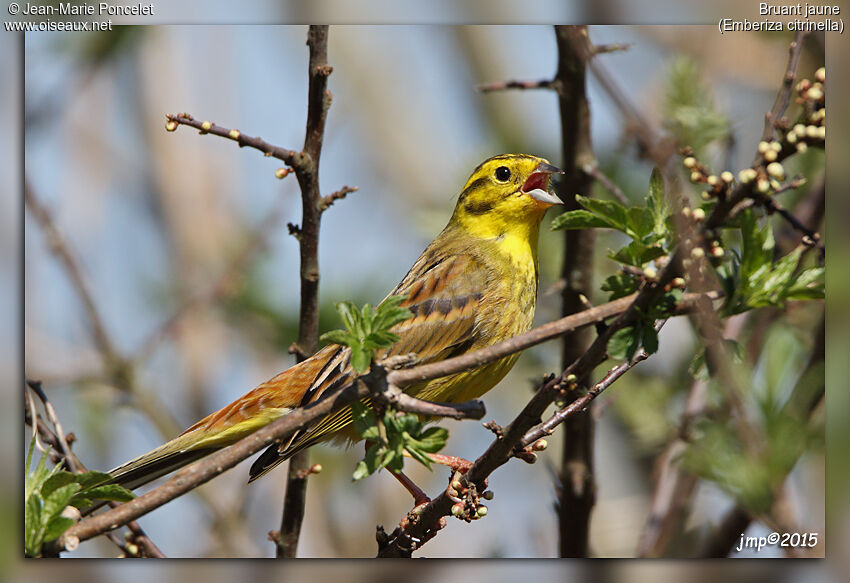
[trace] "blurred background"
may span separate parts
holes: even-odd
[[[306,114],[306,26],[118,27],[112,34],[28,34],[25,43],[25,175],[33,194],[48,208],[68,247],[76,254],[116,361],[92,340],[91,317],[38,224],[25,216],[25,374],[42,381],[66,429],[76,435],[75,453],[91,468],[106,470],[160,444],[294,362],[286,349],[297,335],[298,251],[285,225],[300,221],[300,201],[295,178],[275,179],[276,161],[184,127],[167,134],[164,114],[185,112],[291,149],[301,148]],[[473,167],[492,154],[520,150],[559,162],[560,142],[556,95],[541,91],[483,94],[474,87],[493,80],[551,78],[557,62],[553,29],[547,26],[337,26],[329,31],[330,89],[334,97],[327,124],[320,179],[324,194],[349,184],[360,189],[325,212],[320,243],[322,331],[337,327],[335,301],[376,302],[391,289],[448,219],[458,192]],[[590,29],[592,42],[631,44],[628,50],[597,57],[624,94],[658,127],[698,143],[703,158],[715,168],[737,170],[749,164],[785,66],[789,34],[718,35],[715,27],[597,26]],[[694,353],[694,337],[687,323],[670,322],[663,331],[660,351],[599,399],[596,450],[598,498],[590,531],[594,557],[634,557],[651,506],[655,461],[675,438]],[[171,557],[262,557],[274,554],[267,532],[279,528],[285,469],[247,486],[247,462],[140,520],[149,535]],[[467,526],[454,521],[422,551],[429,557],[557,557],[554,487],[559,439],[552,446],[533,467],[513,461],[494,473],[488,519]],[[311,455],[325,470],[311,479],[299,557],[373,556],[375,524],[392,527],[410,507],[409,497],[385,472],[353,484],[350,477],[361,451],[318,446]],[[808,370],[822,306],[806,306],[775,318],[753,350],[751,382],[754,398],[788,392],[799,382],[823,383],[823,368]],[[600,165],[637,205],[645,197],[652,164],[642,158],[616,104],[592,75],[589,90],[594,148]],[[822,432],[817,431],[785,485],[791,511],[805,531],[824,533],[824,465]],[[551,343],[526,352],[511,374],[486,397],[487,417],[506,424],[529,398],[535,379],[558,368],[558,345]],[[691,556],[736,501],[722,483],[700,476],[679,538],[669,547],[668,556]],[[561,236],[543,228],[538,324],[557,318]],[[474,459],[493,437],[478,422],[446,423],[452,434],[446,452]],[[798,71],[809,78],[824,61],[824,37],[811,36]],[[409,466],[411,475],[429,493],[445,485],[446,474]],[[601,238],[597,244],[597,283],[617,268],[605,255],[618,241]],[[72,557],[110,557],[117,552],[108,540],[84,542]],[[788,167],[816,180],[824,154],[811,151]],[[767,534],[767,526],[753,521],[746,533]],[[783,556],[775,547],[748,556]],[[808,193],[789,194],[787,207]]]

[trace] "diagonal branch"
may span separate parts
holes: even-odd
[[[25,206],[44,232],[51,250],[63,265],[85,309],[95,342],[105,361],[114,362],[120,358],[98,310],[78,259],[58,229],[50,212],[36,196],[28,179],[24,179]]]

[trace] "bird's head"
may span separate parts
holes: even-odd
[[[549,190],[550,175],[562,172],[543,158],[522,154],[506,154],[493,157],[485,161],[474,170],[459,197],[452,220],[457,226],[471,233],[486,237],[498,236],[505,233],[535,233],[548,207],[564,203]]]

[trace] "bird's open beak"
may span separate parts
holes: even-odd
[[[558,196],[549,191],[549,181],[552,174],[564,172],[558,168],[548,163],[540,163],[526,181],[521,190],[535,200],[548,206],[562,204],[564,203]]]

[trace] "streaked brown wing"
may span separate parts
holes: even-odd
[[[442,359],[474,342],[476,316],[483,294],[487,273],[474,257],[467,255],[444,257],[430,257],[425,253],[390,295],[404,294],[409,296],[402,305],[414,313],[413,317],[397,325],[392,329],[401,339],[380,357],[416,353],[415,365]],[[346,407],[326,417],[312,427],[297,435],[287,444],[277,450],[280,460],[268,453],[252,469],[252,480],[264,473],[274,465],[351,423],[351,411]],[[325,394],[343,385],[351,379],[352,373],[348,360],[349,350],[337,347],[341,352],[328,362],[334,366],[306,392],[302,405],[318,400]]]

